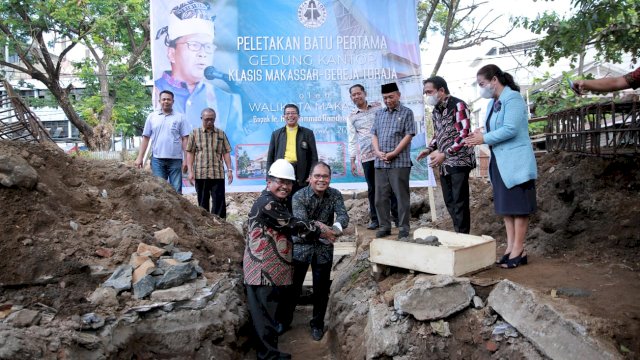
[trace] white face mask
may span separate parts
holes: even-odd
[[[480,95],[482,98],[489,99],[493,97],[495,91],[496,90],[488,85],[484,87],[480,87],[479,90]]]
[[[437,95],[430,95],[426,97],[426,101],[427,105],[432,106],[436,106],[439,102]]]

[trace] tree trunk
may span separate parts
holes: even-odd
[[[95,149],[96,147],[94,133],[93,129],[83,120],[80,117],[73,107],[69,98],[67,91],[61,87],[59,83],[55,81],[53,82],[43,81],[43,82],[51,92],[58,102],[59,106],[63,111],[67,118],[79,131],[86,146],[90,149]]]

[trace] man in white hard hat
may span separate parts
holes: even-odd
[[[292,236],[322,238],[335,242],[335,236],[331,228],[321,222],[302,220],[294,217],[288,209],[286,200],[291,192],[295,178],[294,168],[287,160],[279,159],[272,164],[268,172],[267,187],[253,205],[249,215],[245,249],[243,261],[244,282],[246,286],[248,305],[257,339],[257,359],[290,359],[291,355],[278,351],[278,338],[276,313],[284,287],[291,285],[293,278],[292,253]]]
[[[205,69],[210,73],[220,74],[213,66],[216,47],[214,43],[215,31],[215,17],[212,12],[210,0],[187,0],[185,1],[171,1],[170,4],[175,5],[168,15],[167,26],[161,28],[157,31],[156,40],[163,40],[166,47],[166,55],[171,66],[170,70],[164,71],[160,77],[154,81],[156,97],[162,90],[169,90],[175,94],[174,111],[185,114],[188,123],[195,129],[200,127],[200,116],[202,109],[209,108],[216,110],[216,126],[228,134],[232,150],[243,135],[240,96],[224,90],[220,87],[228,87],[223,76],[205,78]]]

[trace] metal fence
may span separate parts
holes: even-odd
[[[549,115],[546,131],[546,147],[548,151],[561,150],[601,156],[608,156],[628,154],[640,155],[640,104],[636,98],[630,101],[597,103],[566,110]]]

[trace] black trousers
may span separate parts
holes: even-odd
[[[374,165],[375,161],[371,160],[372,161],[362,162],[363,171],[367,185],[368,198],[369,204],[369,211],[371,223],[372,222],[378,223],[378,218],[375,206],[375,169]],[[398,218],[398,208],[396,196],[392,193],[390,197],[390,202],[391,214],[394,222],[397,222]]]
[[[266,360],[279,359],[281,353],[278,349],[278,335],[275,327],[276,323],[275,316],[281,296],[281,288],[276,286],[246,285],[248,307],[252,320],[255,333],[257,337],[256,346],[257,359],[262,360]]]
[[[448,211],[452,219],[455,231],[458,233],[470,233],[470,223],[469,174],[470,170],[465,169],[459,171],[455,170],[447,175],[441,174],[440,178],[444,200]]]
[[[293,314],[300,296],[307,271],[310,265],[312,270],[313,284],[313,312],[310,327],[324,329],[324,319],[328,303],[331,282],[330,277],[332,266],[332,262],[322,264],[318,264],[315,259],[310,263],[293,260],[294,270],[293,284],[287,291],[287,295],[283,297],[281,304],[278,310],[278,319],[285,327],[290,325],[293,318]]]
[[[195,179],[195,185],[197,196],[199,206],[222,218],[226,218],[225,182],[225,179]],[[210,207],[210,199],[211,199],[214,206]]]

